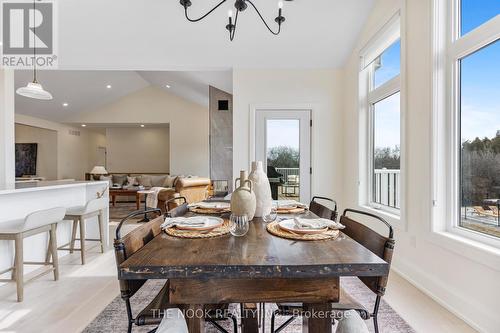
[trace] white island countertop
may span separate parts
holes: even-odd
[[[51,190],[61,188],[75,187],[87,185],[108,185],[108,181],[80,181],[63,180],[59,181],[34,181],[18,182],[14,184],[0,184],[0,195],[26,192],[30,192],[47,190]]]

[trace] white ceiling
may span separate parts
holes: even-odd
[[[24,114],[55,121],[61,121],[73,114],[85,111],[91,111],[100,106],[108,104],[136,91],[143,89],[149,86],[157,86],[169,92],[196,103],[208,107],[208,87],[211,85],[232,94],[232,71],[222,71],[145,72],[131,71],[89,71],[83,70],[77,71],[51,70],[51,71],[38,71],[38,80],[54,97],[52,101],[34,100],[16,94],[15,103],[16,113]],[[32,80],[32,71],[15,71],[15,85],[17,89]],[[67,107],[63,107],[63,103],[68,103]],[[111,85],[111,89],[107,89],[107,85]],[[165,87],[168,83],[170,88]]]
[[[203,21],[196,23],[186,22],[184,11],[178,0],[149,0],[145,1],[129,0],[114,1],[106,0],[58,0],[59,18],[59,65],[61,69],[166,70],[184,69],[195,70],[243,68],[325,68],[342,66],[348,56],[375,0],[305,0],[285,1],[283,14],[286,18],[281,35],[277,37],[270,34],[250,6],[240,17],[235,42],[229,42],[225,26],[227,22],[227,11],[234,4],[234,0],[229,1]],[[277,0],[253,0],[271,24],[277,14]],[[213,6],[217,1],[195,1],[190,10],[192,16],[198,16]]]

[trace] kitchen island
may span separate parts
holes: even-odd
[[[104,181],[91,182],[75,181],[37,181],[33,182],[19,182],[15,184],[0,185],[0,224],[13,219],[22,219],[34,211],[56,207],[64,207],[83,206],[88,201],[97,197],[98,193],[104,192],[104,197],[109,197],[108,188],[108,182]],[[24,261],[44,261],[48,244],[48,237],[45,233],[26,238],[24,245]],[[14,259],[13,242],[1,240],[0,245],[0,271],[11,266]],[[68,243],[71,237],[71,221],[65,221],[58,224],[57,231],[57,239],[58,245]],[[98,238],[99,232],[97,218],[87,220],[87,238]],[[107,207],[104,211],[104,225],[106,246],[108,242],[109,218],[109,210]],[[25,273],[37,268],[35,266],[25,266]],[[59,256],[67,255],[68,251],[60,251]]]

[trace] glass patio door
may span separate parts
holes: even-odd
[[[256,110],[256,159],[263,161],[269,177],[274,198],[282,200],[296,200],[307,204],[310,199],[311,170],[310,141],[310,123],[311,115],[310,110]]]

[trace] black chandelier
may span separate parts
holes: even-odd
[[[242,12],[246,10],[249,4],[252,6],[264,24],[270,32],[274,35],[279,35],[281,31],[281,26],[284,21],[285,23],[285,18],[282,14],[283,2],[279,0],[278,7],[278,15],[275,19],[275,22],[279,25],[276,31],[273,30],[266,21],[254,3],[250,0],[235,0],[234,7],[236,8],[236,12],[233,23],[233,11],[231,10],[228,11],[228,16],[229,22],[226,26],[226,28],[229,32],[229,37],[232,42],[235,36],[238,19],[239,12]],[[190,18],[188,14],[188,9],[192,4],[191,0],[180,0],[180,4],[184,7],[185,15],[186,19],[191,22],[196,22],[200,21],[204,19],[222,5],[229,0],[223,0],[205,14],[198,18],[194,19]],[[292,0],[284,0],[287,1],[294,1]]]

